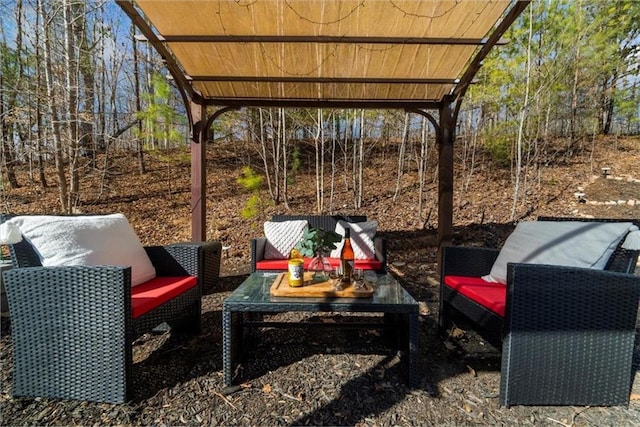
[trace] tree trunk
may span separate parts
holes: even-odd
[[[404,118],[404,123],[402,135],[401,142],[398,153],[396,189],[395,190],[393,198],[393,201],[395,201],[400,193],[402,185],[402,178],[404,170],[404,160],[409,128],[409,113],[405,113]]]
[[[68,191],[64,166],[64,154],[60,126],[61,121],[55,101],[56,95],[53,86],[53,68],[52,59],[50,30],[46,13],[43,8],[42,0],[38,0],[37,6],[39,11],[42,15],[44,40],[45,78],[49,112],[54,151],[55,166],[58,184],[58,191],[62,212],[70,212],[70,208],[68,202]]]
[[[576,126],[578,106],[578,87],[581,57],[580,42],[580,32],[578,32],[578,39],[575,44],[575,52],[573,62],[574,69],[573,70],[573,77],[570,120],[570,135],[571,147],[575,143],[577,138],[576,131]],[[581,17],[582,15],[578,16],[579,22],[578,28],[580,28]]]
[[[323,196],[324,178],[324,145],[323,124],[322,110],[317,108],[316,131],[313,135],[315,151],[315,166],[316,188],[316,210],[318,214],[322,213],[324,208],[323,204],[324,194]]]
[[[21,81],[24,74],[23,65],[24,58],[18,57],[18,68],[16,76],[15,87],[10,90],[4,86],[8,83],[0,73],[0,87],[1,91],[0,98],[0,129],[2,144],[0,151],[2,162],[0,166],[0,175],[1,175],[3,167],[6,172],[8,184],[12,188],[20,188],[14,168],[15,158],[11,126],[8,119],[9,115],[13,115],[13,111],[17,106],[17,94],[22,85]],[[16,37],[16,51],[22,51],[22,29],[23,5],[22,0],[17,0],[16,5],[17,30]],[[0,184],[3,178],[0,176]],[[4,110],[6,104],[7,111]]]
[[[259,138],[261,150],[261,155],[263,162],[265,173],[269,194],[272,200],[276,200],[275,199],[274,185],[272,182],[272,178],[270,170],[269,161],[268,162],[269,157],[267,149],[267,142],[265,138],[264,127],[265,127],[263,109],[258,107],[259,121]],[[276,181],[275,186],[278,186]]]
[[[0,156],[2,163],[0,166],[0,188],[3,188],[2,169],[6,170],[7,176],[7,180],[11,188],[19,188],[19,186],[14,168],[14,155],[11,142],[11,132],[10,127],[6,119],[7,116],[4,110],[5,100],[0,98],[0,121],[1,119],[0,130],[2,143],[0,147]],[[4,90],[4,83],[3,76],[0,74],[0,86],[3,90],[0,96],[4,99],[4,94],[8,92]],[[10,106],[9,102],[6,103]]]
[[[79,201],[79,175],[78,171],[79,165],[79,137],[78,139],[79,125],[78,86],[78,59],[75,55],[76,47],[74,22],[75,24],[77,18],[70,0],[64,0],[62,9],[64,21],[65,59],[65,73],[67,124],[66,125],[68,145],[69,167],[70,184],[69,188],[67,209],[72,209],[76,207]]]
[[[140,87],[139,55],[136,38],[135,37],[135,26],[132,21],[131,28],[134,69],[134,82],[135,100],[136,112],[138,113],[142,111]],[[146,167],[143,146],[143,140],[141,136],[143,132],[143,122],[139,120],[138,127],[138,135],[136,139],[136,150],[138,162],[138,167],[140,174],[146,174]]]
[[[336,114],[332,110],[330,122],[332,123],[332,130],[331,161],[331,176],[330,185],[329,208],[329,215],[333,214],[333,205],[335,185],[335,179],[337,171],[336,158],[336,152],[338,144],[338,130]]]
[[[364,117],[364,109],[360,109],[360,136],[357,151],[357,176],[355,196],[355,208],[358,209],[362,208],[364,193]],[[354,143],[355,146],[355,140]]]
[[[96,162],[96,155],[94,133],[94,127],[95,119],[94,110],[96,101],[95,84],[95,76],[96,72],[93,60],[94,53],[91,47],[91,41],[96,37],[96,30],[90,33],[87,27],[86,10],[84,10],[86,3],[82,2],[72,4],[73,16],[72,27],[78,53],[78,66],[79,78],[78,85],[81,89],[82,94],[79,96],[78,113],[78,145],[81,156],[89,159],[91,167],[95,168]]]
[[[611,129],[614,112],[614,95],[617,88],[617,83],[618,76],[614,74],[611,79],[611,83],[609,93],[605,98],[604,113],[605,118],[603,127],[602,128],[602,132],[604,135],[608,135],[611,133]]]
[[[286,209],[289,209],[288,202],[288,149],[287,145],[286,124],[286,117],[284,108],[278,108],[279,114],[280,133],[279,131],[280,139],[279,143],[282,148],[282,196],[284,204]]]
[[[47,188],[48,185],[45,173],[45,167],[43,153],[42,140],[43,142],[46,131],[43,125],[43,113],[41,109],[41,104],[39,101],[36,105],[36,120],[37,132],[36,147],[37,165],[40,183],[42,188]],[[36,96],[39,97],[43,95],[43,87],[42,76],[43,68],[40,60],[36,66]],[[35,48],[36,58],[41,58],[40,47],[41,49],[40,35],[40,31],[35,31]],[[39,13],[36,13],[36,29],[41,28],[40,21],[41,17]]]
[[[522,164],[522,148],[524,136],[524,126],[529,108],[529,94],[531,79],[531,51],[533,32],[533,8],[528,9],[530,14],[527,50],[526,73],[525,92],[524,99],[521,106],[518,133],[516,145],[516,161],[515,178],[513,202],[511,216],[511,220],[514,220],[516,215],[518,196],[520,189],[520,183]]]

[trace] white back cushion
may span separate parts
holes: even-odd
[[[302,238],[304,231],[308,225],[307,220],[291,220],[282,222],[272,221],[268,221],[264,223],[264,233],[267,240],[265,246],[265,251],[264,255],[265,259],[279,259],[288,258],[291,250]]]
[[[635,226],[630,222],[611,223],[603,222],[559,221],[527,221],[519,223],[514,231],[507,239],[498,256],[492,268],[489,276],[484,276],[487,280],[507,283],[507,262],[556,265],[597,269],[604,269],[609,259],[622,238]]]
[[[140,241],[124,215],[120,214],[99,216],[22,216],[14,217],[10,221],[19,227],[22,234],[38,252],[43,266],[104,265],[131,266],[132,287],[154,278],[156,273]]]
[[[377,231],[378,223],[376,220],[357,223],[349,223],[340,219],[336,226],[335,232],[343,236],[345,235],[345,228],[350,228],[350,238],[354,252],[355,259],[375,259],[375,253],[374,238]],[[337,244],[338,247],[331,252],[331,257],[336,258],[340,257],[342,248],[344,244],[344,240]]]

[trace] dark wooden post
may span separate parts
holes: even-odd
[[[455,137],[455,124],[453,115],[452,104],[449,100],[445,99],[439,111],[440,121],[437,134],[438,152],[439,156],[438,171],[439,178],[438,189],[438,271],[441,272],[443,247],[451,245],[453,238],[453,201],[454,179],[454,160],[453,145]]]
[[[197,242],[206,240],[206,152],[207,130],[206,106],[197,104],[191,102],[189,106],[191,110],[192,123],[191,136],[191,212],[192,234],[192,241]]]

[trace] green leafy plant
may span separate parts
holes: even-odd
[[[260,192],[263,181],[263,177],[259,175],[249,166],[243,167],[241,176],[237,178],[236,182],[246,190],[252,193],[241,212],[242,217],[246,219],[257,217],[264,211],[266,204]]]
[[[296,177],[297,173],[301,171],[303,166],[301,157],[301,153],[299,147],[294,147],[294,148],[291,154],[291,160],[290,164],[291,169],[291,173],[287,175],[287,182],[290,186],[296,183]]]
[[[334,231],[327,231],[317,227],[309,227],[303,234],[301,241],[296,246],[303,256],[311,257],[317,254],[327,254],[332,250],[337,248],[337,244],[342,240],[342,236]]]

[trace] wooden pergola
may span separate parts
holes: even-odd
[[[439,157],[438,212],[438,248],[451,243],[453,224],[453,148],[457,118],[462,100],[486,56],[495,45],[502,44],[503,34],[528,5],[530,0],[219,0],[116,0],[145,38],[161,55],[184,100],[191,130],[191,186],[192,240],[206,240],[206,183],[205,144],[211,123],[225,111],[244,107],[343,108],[402,109],[426,116],[435,128]]]

